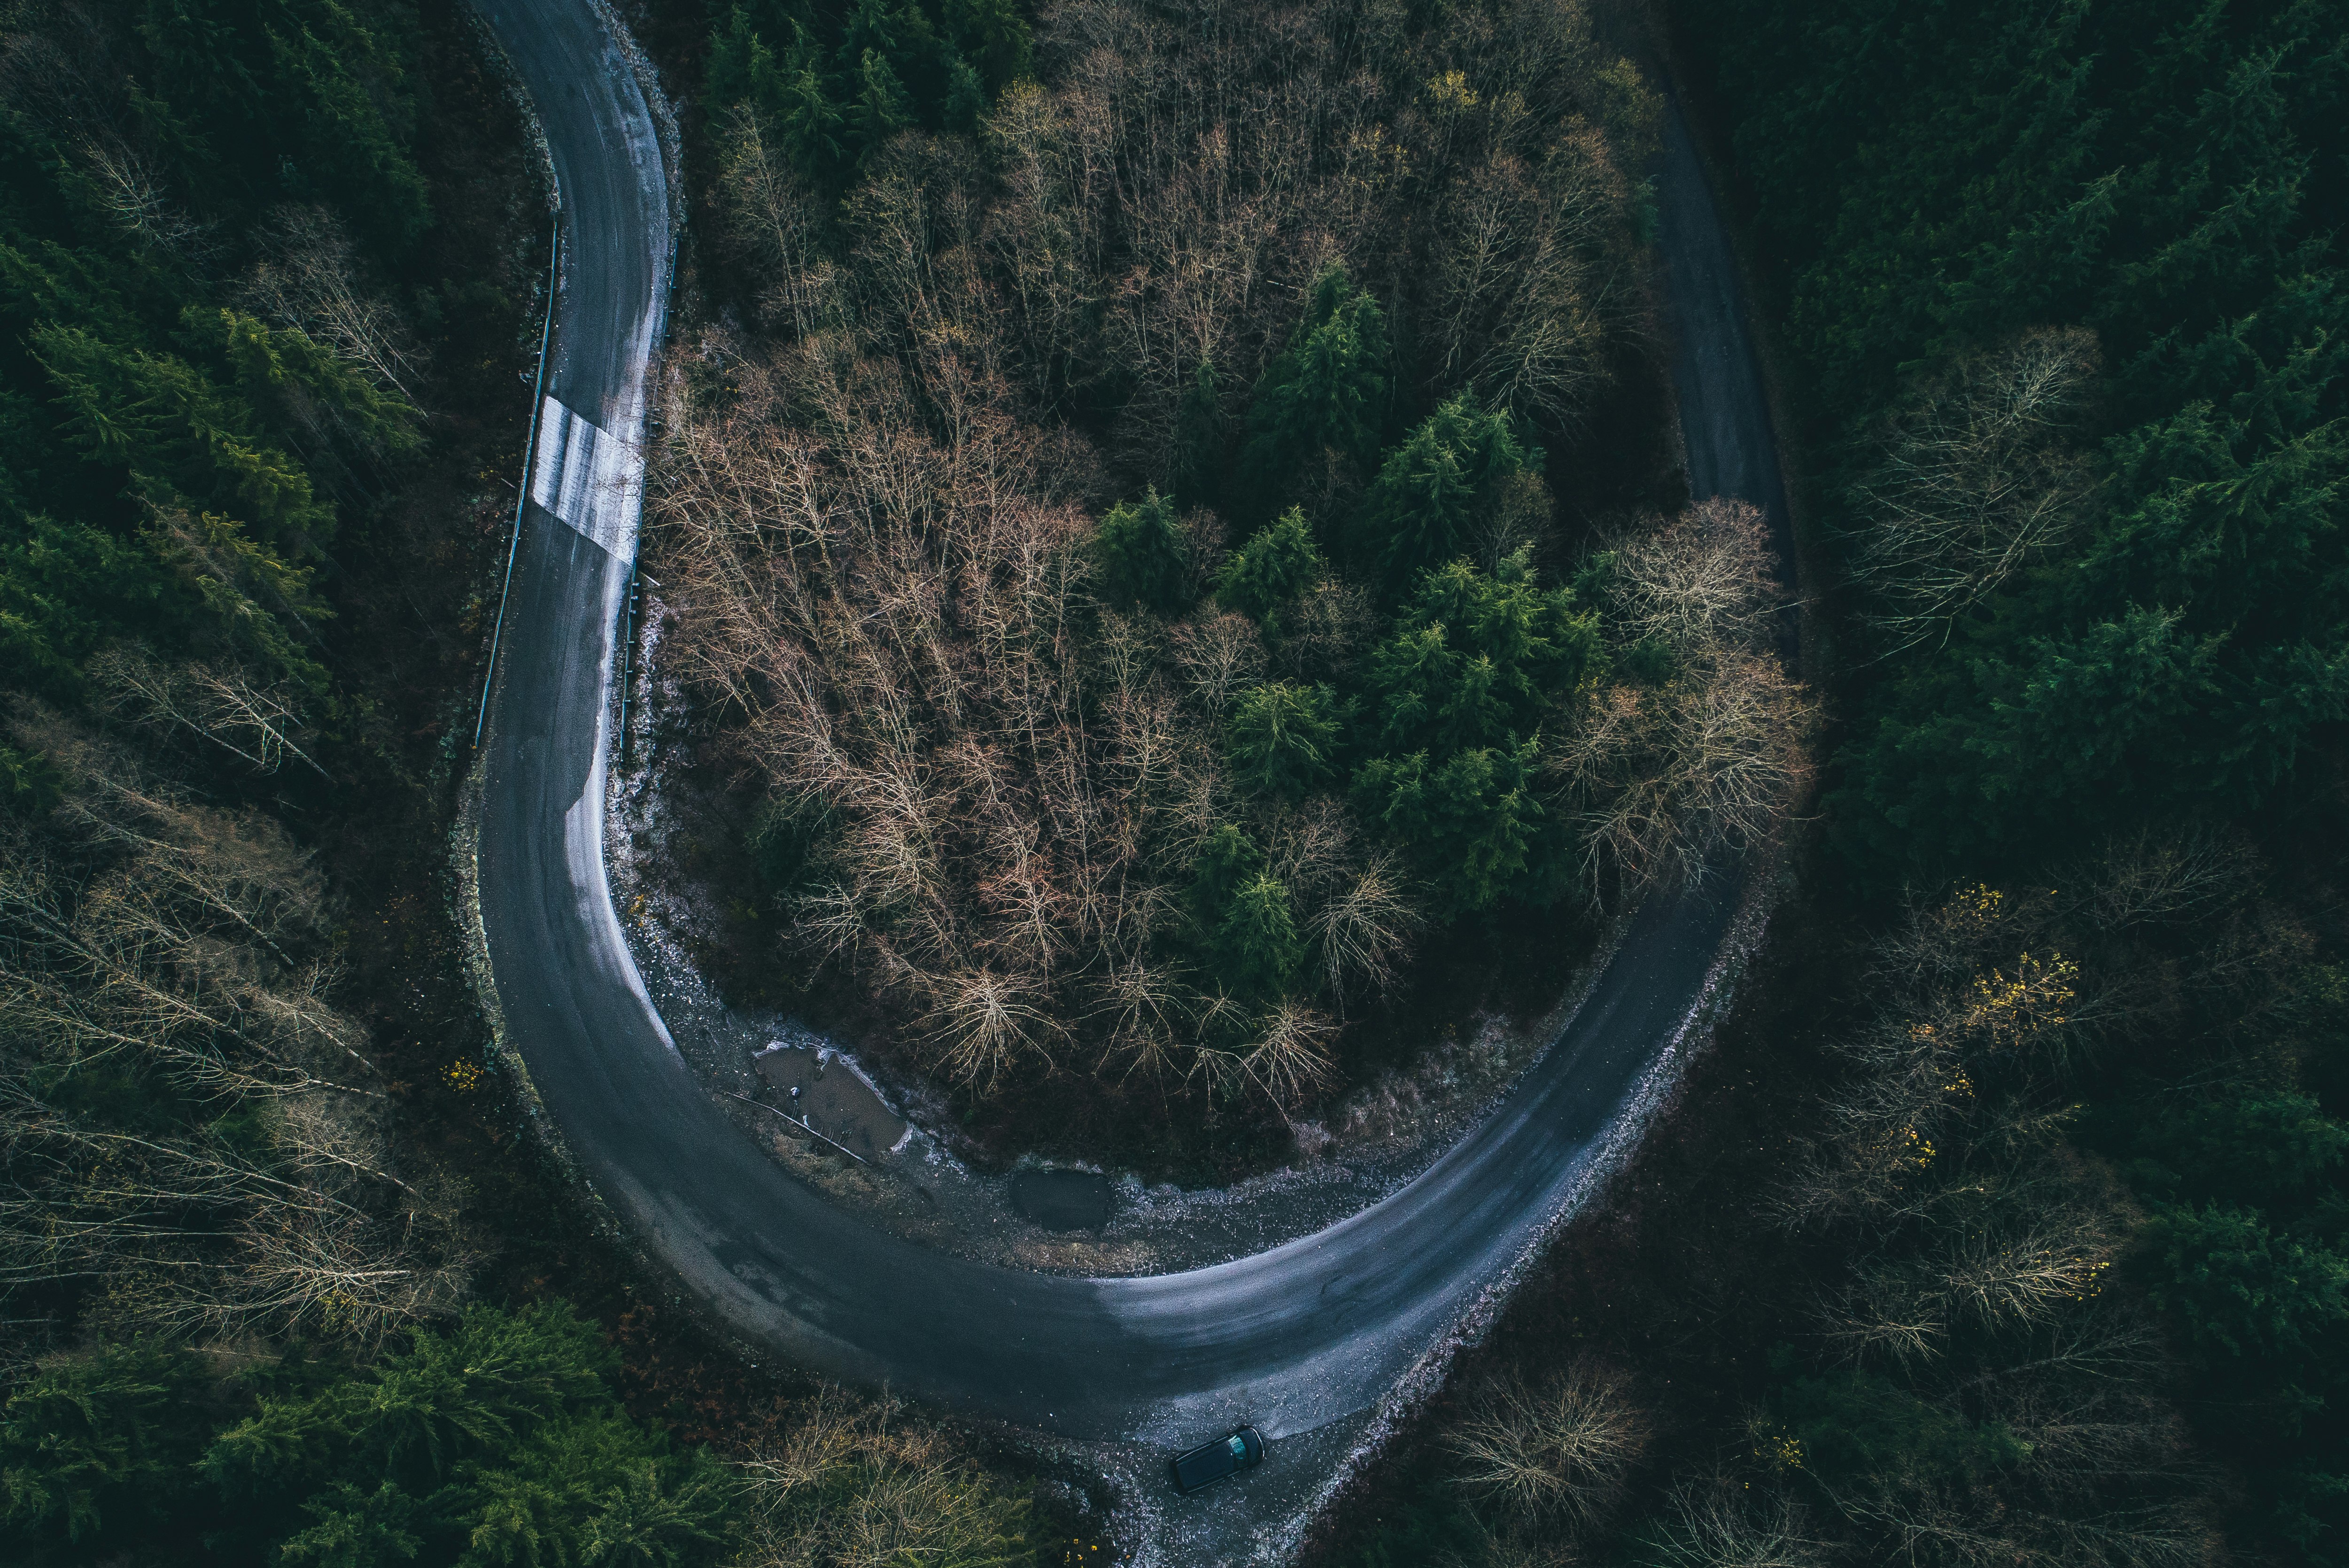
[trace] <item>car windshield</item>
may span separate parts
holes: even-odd
[[[1246,1443],[1242,1435],[1235,1434],[1227,1439],[1228,1451],[1236,1458],[1246,1458]]]

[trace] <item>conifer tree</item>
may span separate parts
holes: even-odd
[[[1217,582],[1216,595],[1221,603],[1257,621],[1269,635],[1279,635],[1283,611],[1326,576],[1327,567],[1300,509],[1293,508],[1256,535],[1229,557]]]
[[[946,0],[943,12],[949,35],[967,58],[974,62],[983,77],[990,97],[1009,83],[1030,75],[1030,29],[1016,0]]]
[[[99,1347],[87,1357],[65,1359],[43,1367],[12,1395],[0,1419],[0,1519],[26,1547],[71,1545],[92,1561],[112,1549],[127,1550],[187,1502],[208,1430],[203,1366],[193,1355],[144,1340]]]
[[[1121,606],[1137,603],[1164,615],[1178,613],[1186,603],[1189,586],[1189,543],[1171,501],[1152,487],[1140,501],[1121,502],[1104,516],[1095,533],[1095,552],[1106,600]]]
[[[1341,267],[1332,265],[1317,277],[1303,316],[1283,352],[1268,366],[1257,386],[1249,415],[1248,468],[1258,483],[1278,488],[1333,454],[1343,462],[1364,463],[1372,456],[1385,415],[1390,351],[1384,315],[1374,298],[1352,285]]]
[[[1296,973],[1303,954],[1288,891],[1274,876],[1260,872],[1235,890],[1216,937],[1219,975],[1239,995],[1268,999],[1279,995]]]
[[[855,95],[844,116],[846,144],[859,159],[868,156],[914,120],[913,104],[905,88],[884,53],[870,47],[864,52],[854,76]]]
[[[1484,411],[1464,393],[1444,403],[1384,459],[1362,511],[1362,542],[1391,591],[1401,592],[1422,572],[1442,565],[1465,551],[1477,522],[1490,511],[1502,481],[1539,463],[1539,453],[1520,444],[1506,416]]]
[[[1538,741],[1529,737],[1513,746],[1478,748],[1432,759],[1428,751],[1372,758],[1355,775],[1354,800],[1366,816],[1411,850],[1423,867],[1438,906],[1451,915],[1488,911],[1507,895],[1544,897],[1554,879],[1555,868],[1534,861],[1543,814],[1532,788],[1539,764]]]
[[[1333,776],[1343,726],[1336,697],[1329,686],[1301,686],[1286,681],[1254,686],[1240,695],[1226,727],[1226,749],[1237,775],[1248,787],[1261,794],[1294,801],[1329,782]]]
[[[1185,387],[1175,410],[1173,493],[1185,505],[1212,506],[1219,493],[1225,435],[1218,374],[1212,357],[1203,356]]]
[[[1194,923],[1200,932],[1212,934],[1220,924],[1223,914],[1239,886],[1255,876],[1263,866],[1262,852],[1242,827],[1233,822],[1223,822],[1209,834],[1194,860],[1190,895]]]

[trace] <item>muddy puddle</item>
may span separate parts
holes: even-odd
[[[879,1164],[902,1147],[907,1137],[907,1124],[891,1112],[873,1087],[846,1062],[826,1048],[789,1046],[777,1042],[752,1056],[753,1064],[768,1090],[761,1102],[782,1113],[805,1139],[848,1152],[870,1164]]]
[[[1044,1231],[1060,1233],[1102,1230],[1109,1221],[1112,1186],[1107,1176],[1077,1170],[1023,1170],[1013,1174],[1009,1184],[1009,1198],[1015,1211]]]

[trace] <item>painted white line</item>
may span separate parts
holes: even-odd
[[[616,438],[549,395],[543,399],[539,446],[532,483],[532,499],[549,513],[623,562],[633,558],[645,464],[637,443]]]

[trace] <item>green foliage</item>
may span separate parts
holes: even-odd
[[[1374,653],[1369,673],[1380,746],[1386,750],[1456,749],[1489,745],[1533,730],[1544,704],[1579,686],[1598,672],[1603,660],[1597,615],[1576,613],[1572,590],[1540,588],[1528,553],[1519,552],[1489,575],[1460,561],[1424,576],[1391,639]]]
[[[2149,1295],[2157,1305],[2179,1315],[2198,1346],[2245,1358],[2273,1360],[2318,1348],[2318,1336],[2349,1320],[2349,1260],[2322,1245],[2307,1244],[2273,1232],[2257,1212],[2213,1204],[2165,1205],[2146,1225],[2143,1240],[2148,1250]]]
[[[1202,357],[1177,406],[1174,428],[1174,494],[1187,505],[1214,505],[1221,490],[1220,479],[1225,457],[1226,428],[1221,402],[1221,380],[1212,358]]]
[[[340,424],[353,444],[367,450],[402,453],[420,446],[416,411],[394,393],[387,391],[298,330],[273,326],[232,308],[209,311],[190,305],[181,315],[185,341],[217,346],[249,404],[258,408],[278,403],[292,417],[315,407]]]
[[[1267,869],[1262,852],[1241,826],[1224,822],[1208,838],[1195,860],[1190,901],[1194,943],[1202,960],[1228,992],[1244,998],[1259,1001],[1278,995],[1295,974],[1303,954],[1288,891]]]
[[[1798,1378],[1771,1396],[1771,1412],[1799,1444],[1802,1468],[1830,1486],[1857,1481],[1898,1481],[1930,1484],[1965,1481],[2027,1457],[2031,1449],[2000,1422],[1973,1423],[1880,1376],[1857,1371],[1826,1377]]]
[[[967,57],[976,62],[990,93],[1031,74],[1030,25],[1017,0],[945,0],[942,17],[946,32]]]
[[[302,330],[239,309],[220,253],[246,254],[262,220],[281,202],[323,204],[382,261],[406,259],[432,221],[409,147],[415,133],[412,14],[378,0],[144,0],[76,30],[24,44],[95,84],[63,114],[0,107],[0,665],[9,684],[65,702],[80,696],[79,665],[107,642],[135,638],[164,655],[217,656],[324,695],[326,677],[306,647],[322,608],[310,575],[339,526],[336,500],[353,478],[420,445],[418,415],[397,392]],[[78,52],[95,50],[108,62],[98,73]]]
[[[2133,1185],[2148,1194],[2220,1202],[2265,1209],[2296,1205],[2311,1198],[2349,1153],[2349,1127],[2323,1115],[2314,1097],[2290,1091],[2245,1091],[2164,1108],[2146,1117],[2136,1130],[2136,1145],[2146,1152],[2127,1168]]]
[[[851,143],[866,154],[885,143],[893,135],[914,122],[915,116],[910,96],[885,54],[868,47],[863,54],[853,77],[854,95],[847,107],[844,119]]]
[[[1226,751],[1236,774],[1246,787],[1268,797],[1296,801],[1331,782],[1344,726],[1335,695],[1328,686],[1302,686],[1286,681],[1252,686],[1239,696],[1226,728]]]
[[[135,1541],[182,1507],[194,1480],[193,1462],[202,1452],[210,1426],[203,1392],[208,1380],[196,1357],[142,1340],[48,1364],[9,1398],[0,1427],[0,1482],[7,1527],[22,1542],[72,1546],[95,1558],[108,1547]]]
[[[272,200],[323,198],[347,213],[378,244],[395,251],[414,244],[430,222],[424,182],[409,152],[416,110],[410,63],[415,46],[410,16],[384,5],[329,0],[143,0],[137,12],[128,105],[172,181],[215,214],[236,221]]]
[[[2197,0],[1911,7],[1894,16],[1862,0],[1698,0],[1692,24],[1738,45],[1718,59],[1764,237],[1787,278],[1789,344],[1803,360],[1821,436],[1858,451],[1905,380],[2028,326],[2076,324],[2094,329],[2108,375],[2099,504],[2067,550],[1972,610],[1946,645],[1929,644],[1887,667],[1866,700],[1830,807],[1850,851],[1888,879],[2033,856],[2127,814],[2229,815],[2255,808],[2289,781],[2317,737],[2349,712],[2349,539],[2336,524],[2349,475],[2349,311],[2339,213],[2349,160],[2349,107],[2335,9],[2304,1],[2214,10]],[[1832,520],[1857,532],[1871,518]]]
[[[410,1347],[366,1368],[286,1363],[222,1386],[196,1356],[141,1341],[49,1362],[13,1394],[0,1420],[0,1497],[10,1540],[50,1560],[457,1565],[571,1564],[580,1568],[682,1568],[716,1562],[737,1539],[737,1484],[707,1452],[675,1453],[662,1436],[628,1419],[605,1385],[616,1360],[595,1328],[557,1303],[511,1313],[477,1305],[446,1333],[420,1332]],[[216,1430],[224,1397],[233,1397],[254,1412]]]
[[[35,820],[52,810],[61,799],[61,780],[54,766],[43,756],[0,745],[0,812]]]
[[[1105,598],[1121,606],[1139,604],[1163,614],[1175,614],[1186,606],[1189,594],[1189,542],[1170,498],[1163,497],[1153,487],[1139,502],[1121,502],[1103,517],[1095,534],[1095,552]]]
[[[470,1308],[453,1334],[420,1334],[409,1350],[388,1356],[367,1376],[343,1380],[304,1398],[264,1399],[258,1414],[222,1432],[203,1459],[206,1475],[233,1495],[260,1493],[286,1480],[320,1478],[349,1460],[413,1485],[439,1480],[465,1460],[510,1444],[545,1421],[607,1401],[601,1380],[614,1362],[594,1328],[559,1304],[545,1304],[512,1315],[484,1305]]]
[[[1264,865],[1261,851],[1242,827],[1226,821],[1215,828],[1195,858],[1190,892],[1191,913],[1195,928],[1203,934],[1217,931],[1239,887],[1257,877]]]
[[[2333,1561],[2349,1525],[2349,1423],[2339,1413],[2340,1390],[2349,1386],[2349,1205],[2348,1125],[2327,1114],[2317,1097],[2290,1088],[2240,1084],[2191,1095],[2176,1089],[2101,1112],[2089,1126],[2152,1211],[2138,1235],[2134,1267],[2150,1299],[2166,1313],[2192,1370],[2196,1407],[2218,1449],[2242,1457],[2253,1498],[2242,1522],[2258,1551],[2315,1562]],[[2305,1049],[2301,1060],[2322,1079],[2342,1038],[2338,974],[2321,967],[2303,974],[2282,1009]]]
[[[1293,508],[1262,530],[1228,558],[1217,583],[1217,600],[1226,607],[1252,617],[1272,636],[1280,632],[1282,611],[1325,577],[1328,569],[1300,509]]]
[[[1530,738],[1514,745],[1464,749],[1432,759],[1428,750],[1374,758],[1357,770],[1352,788],[1355,802],[1365,817],[1414,852],[1447,916],[1490,910],[1507,895],[1545,903],[1551,892],[1545,880],[1556,869],[1535,857],[1544,814],[1532,787],[1539,766],[1538,741]]]
[[[1280,994],[1297,971],[1303,954],[1287,888],[1269,873],[1260,872],[1234,890],[1216,933],[1214,946],[1217,976],[1237,995],[1265,999]]]
[[[1360,544],[1392,591],[1401,591],[1423,572],[1446,563],[1467,549],[1477,523],[1488,514],[1504,480],[1541,464],[1541,452],[1521,444],[1506,415],[1483,412],[1471,397],[1464,393],[1444,403],[1383,459],[1362,511]]]
[[[1341,267],[1331,266],[1315,281],[1302,318],[1283,351],[1267,367],[1256,389],[1248,418],[1247,468],[1261,484],[1270,486],[1319,467],[1327,452],[1353,464],[1371,460],[1386,415],[1390,350],[1384,315],[1373,296],[1354,287]]]
[[[270,545],[296,549],[332,535],[333,511],[316,496],[310,477],[283,449],[259,439],[252,405],[229,394],[199,370],[176,356],[145,354],[73,326],[44,325],[27,335],[31,355],[56,388],[55,404],[64,412],[57,435],[89,463],[127,470],[132,490],[160,505],[178,496],[243,517]]]
[[[733,1482],[707,1453],[675,1454],[662,1437],[627,1419],[605,1384],[615,1359],[595,1329],[555,1303],[512,1314],[476,1305],[447,1334],[427,1333],[370,1369],[286,1367],[291,1376],[252,1379],[263,1389],[255,1412],[216,1432],[211,1379],[196,1357],[140,1343],[53,1362],[12,1398],[0,1428],[0,1473],[15,1538],[82,1562],[131,1550],[140,1561],[204,1560],[310,1563],[680,1565],[713,1563],[734,1538]]]
[[[1538,727],[1544,708],[1595,674],[1601,657],[1596,615],[1576,613],[1571,590],[1540,588],[1527,552],[1519,552],[1489,575],[1461,561],[1423,576],[1415,597],[1370,662],[1369,688],[1377,754],[1357,770],[1352,787],[1358,806],[1412,851],[1442,899],[1454,913],[1488,910],[1506,896],[1546,903],[1561,892],[1570,873],[1563,838],[1545,820],[1532,786],[1538,763]]]
[[[767,0],[740,0],[713,30],[705,77],[705,100],[714,115],[744,107],[760,117],[805,174],[835,190],[866,157],[906,127],[968,134],[1002,87],[1030,72],[1030,26],[1014,0],[861,0],[843,13]]]

